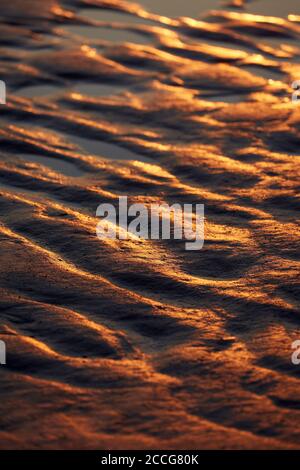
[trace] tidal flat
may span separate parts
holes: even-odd
[[[300,338],[299,287],[299,208],[300,104],[293,102],[292,83],[300,79],[300,1],[220,1],[91,0],[0,0],[0,78],[7,86],[6,104],[0,104],[0,339],[6,347],[6,363],[0,365],[0,445],[1,449],[268,449],[300,449],[300,367],[291,362],[292,343]],[[98,239],[96,209],[102,203],[116,204],[120,196],[127,196],[130,204],[205,204],[205,244],[200,251],[186,251],[184,241]]]

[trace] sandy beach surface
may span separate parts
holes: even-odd
[[[292,102],[292,83],[300,78],[300,1],[139,0],[0,0],[0,79],[7,84],[7,103],[0,106],[0,338],[7,346],[7,365],[0,365],[0,448],[7,449],[300,449],[300,367],[291,362],[292,342],[300,339],[299,284],[299,203],[300,105]],[[205,204],[205,244],[201,251],[186,251],[183,240],[99,240],[96,235],[96,207],[103,202],[115,204],[123,194],[132,203],[201,203]]]

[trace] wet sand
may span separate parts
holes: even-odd
[[[0,78],[8,84],[7,104],[0,107],[0,248],[1,252],[0,301],[1,318],[0,337],[7,344],[7,364],[0,367],[0,448],[5,449],[287,449],[300,447],[300,368],[291,363],[291,343],[300,337],[299,296],[299,197],[300,107],[292,103],[292,82],[300,79],[300,8],[297,1],[273,2],[271,12],[266,0],[249,2],[188,1],[183,2],[100,0],[0,0]],[[205,246],[200,252],[187,252],[183,241],[98,240],[96,236],[96,207],[103,202],[117,203],[119,195],[127,195],[130,203],[205,203]]]

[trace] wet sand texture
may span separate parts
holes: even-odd
[[[281,17],[248,15],[237,0],[231,9],[215,10],[194,18],[162,15],[126,0],[0,0],[0,78],[8,85],[7,105],[0,108],[0,299],[1,321],[0,337],[7,345],[7,366],[0,366],[0,448],[68,449],[179,448],[223,449],[300,448],[300,368],[291,364],[291,342],[300,338],[299,293],[299,226],[296,218],[299,206],[300,107],[291,103],[292,81],[300,79],[300,16]],[[129,202],[204,203],[206,208],[205,247],[200,252],[186,252],[183,241],[97,240],[95,210],[101,202],[117,203],[118,195],[128,195]]]

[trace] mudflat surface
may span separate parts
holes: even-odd
[[[125,449],[197,449],[300,448],[300,368],[291,363],[291,342],[300,338],[299,293],[299,201],[300,107],[291,102],[293,80],[300,80],[300,2],[274,2],[270,12],[266,1],[200,2],[97,0],[0,0],[0,79],[7,83],[7,104],[0,107],[0,299],[1,321],[0,338],[7,344],[7,365],[0,367],[0,447],[4,449]],[[103,202],[117,203],[119,195],[127,195],[130,203],[205,203],[205,247],[199,252],[186,252],[183,241],[98,240],[96,236],[96,207]]]

